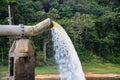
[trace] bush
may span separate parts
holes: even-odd
[[[40,51],[36,52],[35,64],[40,66],[45,64],[44,61],[44,53]]]
[[[8,64],[8,60],[6,60],[2,61],[4,62],[0,61],[0,65],[5,66],[9,65]]]
[[[117,57],[112,56],[108,58],[109,61],[115,64],[120,64],[120,58],[118,57]]]
[[[93,55],[93,53],[90,53],[86,50],[81,50],[78,54],[79,57],[81,61],[86,62],[90,62],[94,60],[95,58]]]

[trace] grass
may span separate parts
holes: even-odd
[[[92,63],[82,63],[83,69],[85,73],[89,72],[94,73],[104,74],[111,73],[116,74],[120,74],[120,65],[116,64],[106,63],[94,63],[90,62]]]
[[[57,74],[58,72],[57,66],[42,66],[41,67],[37,67],[35,68],[35,72],[36,76],[38,74]]]
[[[120,74],[120,65],[116,64],[106,63],[96,63],[90,62],[88,63],[82,63],[83,69],[85,73],[89,72],[94,73],[107,74],[107,73]],[[39,67],[35,67],[35,75],[42,74],[57,74],[58,72],[57,66],[41,66]],[[6,66],[0,66],[0,80],[6,80],[4,77],[7,75],[8,71],[8,67]]]
[[[8,72],[8,67],[6,66],[0,66],[0,80],[8,80],[5,78],[3,78],[7,76]]]
[[[57,74],[58,72],[57,66],[41,66],[39,67],[35,67],[35,75],[40,74]],[[8,67],[6,66],[0,66],[0,80],[8,80],[5,78],[3,78],[7,76],[8,72]]]

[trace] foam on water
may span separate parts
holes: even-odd
[[[60,80],[85,80],[84,74],[82,68],[81,64],[76,51],[73,45],[71,40],[63,28],[58,24],[54,22],[52,23],[54,23],[54,27],[52,29],[53,40],[54,44],[54,48],[55,54],[54,56],[57,63],[59,67],[59,71],[61,76]]]

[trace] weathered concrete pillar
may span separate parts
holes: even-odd
[[[35,80],[34,77],[34,51],[30,42],[28,39],[22,39],[15,41],[12,46],[9,52],[9,80]]]

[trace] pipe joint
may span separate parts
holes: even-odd
[[[24,24],[19,24],[19,25],[21,29],[22,34],[19,36],[23,37],[25,35],[24,32],[25,34]]]

